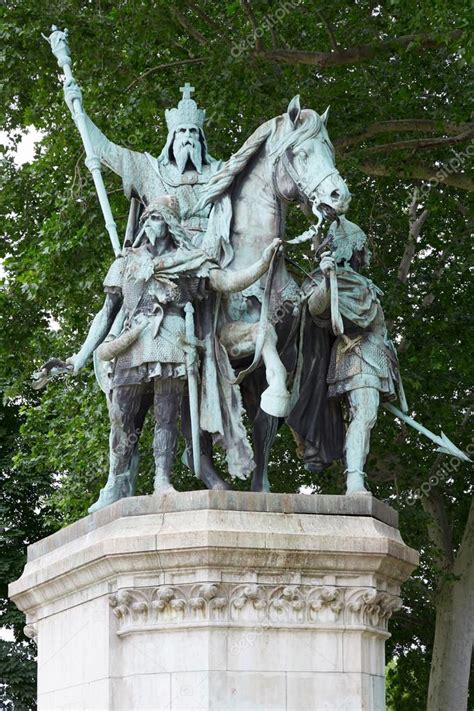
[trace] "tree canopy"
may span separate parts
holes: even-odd
[[[353,195],[348,217],[367,231],[373,256],[370,277],[384,290],[383,305],[398,347],[405,388],[412,413],[432,431],[442,430],[459,446],[474,453],[469,437],[472,325],[469,273],[473,181],[469,172],[474,151],[474,127],[466,99],[472,80],[473,41],[469,29],[471,6],[466,0],[399,0],[320,3],[312,0],[261,1],[147,0],[5,0],[1,7],[2,125],[12,142],[2,155],[0,336],[2,405],[0,426],[3,533],[1,543],[1,624],[14,630],[15,642],[1,642],[4,702],[7,708],[34,709],[33,644],[23,636],[21,616],[6,599],[6,584],[21,574],[26,545],[84,515],[106,479],[108,423],[105,402],[89,367],[77,377],[55,382],[39,395],[31,389],[31,371],[52,356],[64,358],[77,350],[102,299],[102,280],[113,257],[79,137],[63,100],[57,64],[42,36],[54,24],[68,29],[75,76],[82,88],[86,111],[112,141],[157,155],[166,140],[165,109],[177,104],[180,85],[189,80],[196,88],[196,101],[207,110],[206,136],[212,156],[226,159],[261,122],[284,112],[292,96],[299,93],[303,105],[321,112],[330,104],[329,132],[335,146],[338,167]],[[473,574],[472,550],[474,523],[468,465],[434,453],[433,446],[383,412],[374,435],[368,470],[372,492],[400,510],[403,539],[422,553],[421,566],[404,588],[404,609],[391,621],[389,702],[394,710],[425,708],[435,634],[435,614],[446,591]],[[309,474],[297,458],[291,434],[283,427],[273,449],[269,476],[274,491],[298,491],[302,485],[327,493],[343,493],[343,472],[337,465],[323,475]],[[109,172],[104,177],[120,234],[124,233],[128,209],[119,179]],[[32,162],[19,166],[14,162],[14,147],[32,125],[43,133]],[[138,493],[150,493],[152,465],[150,440],[145,437]],[[289,216],[288,235],[292,238],[308,226],[303,215],[294,209]],[[177,489],[200,485],[179,465],[175,474]],[[290,255],[303,263],[310,257],[308,246],[299,246]]]

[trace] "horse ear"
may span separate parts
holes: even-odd
[[[300,116],[301,111],[300,100],[300,96],[296,95],[291,101],[288,106],[287,113],[294,128],[296,125]]]
[[[321,116],[321,119],[325,126],[327,126],[328,118],[328,117],[330,106],[328,106],[325,111]]]

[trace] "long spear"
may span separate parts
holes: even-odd
[[[440,435],[435,434],[425,427],[390,403],[384,403],[383,407],[393,415],[413,428],[438,445],[437,452],[450,455],[459,458],[460,460],[470,462],[470,458],[461,450],[441,431]]]
[[[103,214],[107,231],[111,241],[115,256],[122,254],[116,227],[111,210],[106,190],[104,185],[100,168],[100,159],[95,154],[88,131],[81,99],[76,96],[72,102],[73,117],[79,130],[83,143],[86,155],[85,163],[92,175]],[[71,68],[71,59],[69,46],[67,40],[68,30],[61,31],[53,24],[50,37],[42,36],[49,42],[52,52],[56,58],[59,66],[64,72],[65,85],[76,83]]]

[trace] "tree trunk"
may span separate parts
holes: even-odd
[[[427,711],[463,711],[467,710],[469,680],[474,628],[474,608],[472,591],[466,579],[455,581],[446,581],[438,597],[436,616],[436,627],[429,685]]]
[[[474,640],[474,545],[474,500],[473,500],[462,541],[457,553],[450,575],[445,577],[440,586],[436,606],[436,626],[429,685],[427,711],[467,711],[469,681],[472,651]]]

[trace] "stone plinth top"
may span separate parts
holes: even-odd
[[[292,514],[321,515],[364,516],[371,517],[394,528],[398,528],[398,514],[394,509],[372,496],[358,495],[351,496],[287,494],[200,490],[202,491],[174,492],[159,496],[142,496],[125,498],[106,508],[88,516],[47,537],[28,547],[28,562],[32,561],[86,534],[93,532],[119,518],[178,512],[187,512],[203,510]]]
[[[268,494],[222,491],[198,491],[125,498],[28,547],[28,562],[21,578],[10,585],[9,591],[18,607],[28,611],[40,605],[63,605],[66,597],[87,583],[90,595],[100,595],[104,585],[138,574],[155,579],[159,571],[167,571],[160,585],[183,575],[191,561],[203,580],[219,569],[219,576],[233,575],[232,570],[253,570],[258,575],[267,570],[303,569],[307,571],[325,570],[324,579],[338,579],[342,571],[359,580],[372,579],[375,570],[382,576],[388,576],[394,589],[406,578],[417,562],[416,553],[404,545],[398,529],[396,511],[371,496],[335,496]]]

